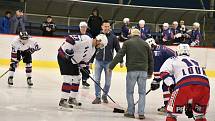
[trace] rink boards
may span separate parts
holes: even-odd
[[[42,49],[39,52],[35,52],[33,55],[33,67],[52,68],[58,68],[57,59],[57,54],[59,46],[63,43],[64,39],[65,38],[53,38],[43,37],[33,36],[33,39],[39,43]],[[196,47],[192,47],[191,50],[191,57],[192,57],[198,61],[202,67],[206,67],[206,69],[208,76],[213,77],[215,77],[215,65],[214,61],[215,57],[215,49],[211,48],[204,48]],[[16,35],[6,35],[0,34],[0,65],[3,66],[8,66],[10,61],[11,45],[12,41],[15,36]],[[126,68],[120,68],[118,65],[115,69],[115,71],[125,72],[126,70]],[[175,46],[171,46],[170,48],[175,49]],[[20,62],[20,66],[23,66],[22,62],[21,64]]]

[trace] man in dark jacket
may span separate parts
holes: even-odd
[[[41,24],[41,28],[43,32],[43,34],[41,35],[46,36],[53,36],[54,31],[56,30],[56,26],[54,22],[52,21],[52,17],[51,16],[47,16],[47,20],[45,21]]]
[[[120,46],[118,41],[116,37],[110,30],[110,23],[106,20],[104,20],[102,25],[102,29],[101,33],[106,35],[107,39],[108,39],[108,43],[106,47],[102,49],[99,49],[95,56],[96,60],[95,65],[95,80],[99,85],[100,83],[102,70],[104,69],[105,73],[105,83],[104,88],[103,88],[105,92],[103,93],[102,98],[102,99],[104,103],[108,103],[107,96],[108,93],[110,88],[111,80],[111,72],[110,74],[106,74],[108,73],[107,71],[109,63],[112,61],[114,53],[114,48],[117,53],[120,49]],[[96,97],[92,104],[100,104],[101,102],[101,90],[98,85],[95,85],[95,93]],[[121,62],[121,68],[123,65],[121,60]]]
[[[6,11],[5,14],[5,15],[0,21],[0,33],[8,34],[10,31],[10,21],[9,21],[11,16],[11,12],[10,11]]]
[[[13,34],[17,34],[21,32],[25,31],[25,21],[26,19],[24,15],[23,10],[19,9],[21,10],[17,10],[15,15],[10,19],[10,33]]]
[[[90,15],[90,17],[88,19],[88,25],[90,32],[90,33],[94,39],[99,33],[100,33],[101,29],[102,22],[103,20],[101,16],[99,14],[99,10],[97,9],[93,9],[92,11],[92,15]]]
[[[116,64],[120,62],[126,54],[126,65],[127,69],[126,84],[126,96],[128,104],[127,112],[123,115],[126,117],[135,118],[134,114],[135,112],[135,107],[133,95],[136,82],[137,82],[138,86],[139,97],[138,104],[138,109],[139,119],[145,119],[144,112],[145,104],[146,82],[147,78],[151,78],[153,71],[153,56],[151,50],[149,46],[146,42],[141,40],[140,34],[141,32],[137,29],[132,29],[131,32],[131,36],[132,36],[129,40],[125,41],[122,48],[117,54],[109,66],[109,73],[116,65]]]

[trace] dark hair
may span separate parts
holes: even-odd
[[[95,7],[92,11],[92,13],[94,12],[98,12],[96,13],[99,14],[99,10],[96,8]]]
[[[107,20],[103,20],[102,24],[105,23],[109,23],[109,24],[111,23]]]
[[[47,18],[52,18],[52,16],[47,16]]]
[[[10,14],[12,13],[10,11],[6,11],[5,14],[5,15]]]

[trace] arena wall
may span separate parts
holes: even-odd
[[[39,51],[34,53],[33,56],[33,68],[39,68],[37,67],[44,68],[58,68],[57,59],[57,54],[59,46],[63,43],[64,38],[51,38],[45,37],[33,36],[34,40],[38,42],[40,45],[42,49]],[[196,47],[192,47],[191,50],[191,56],[199,62],[201,66],[206,68],[207,74],[211,77],[215,77],[215,61],[214,63],[215,55],[215,49],[211,48],[204,48]],[[16,35],[6,35],[0,34],[0,66],[9,66],[11,49],[11,45],[12,41],[15,36]],[[115,69],[115,71],[119,71],[124,72],[126,71],[126,68],[119,68],[119,66],[118,65]],[[173,50],[177,47],[174,46],[170,46]],[[18,64],[23,67],[23,63]]]

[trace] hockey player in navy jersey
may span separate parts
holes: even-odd
[[[198,62],[194,59],[190,57],[190,48],[188,44],[181,44],[177,46],[177,56],[175,57],[170,58],[165,61],[160,70],[161,73],[160,76],[164,81],[164,83],[170,87],[169,90],[172,92],[166,108],[167,112],[166,121],[177,121],[177,117],[178,115],[183,113],[184,108],[185,106],[185,114],[189,117],[187,118],[192,118],[196,121],[207,121],[206,117],[205,116],[209,102],[210,94],[210,86],[208,78],[203,68],[200,67]],[[175,78],[174,82],[171,78],[168,78],[173,75]]]
[[[61,99],[59,103],[59,106],[67,108],[73,108],[73,105],[77,106],[81,106],[82,104],[76,100],[76,98],[78,94],[79,89],[79,85],[81,78],[79,66],[81,66],[82,62],[87,63],[91,59],[95,52],[96,48],[104,48],[107,44],[108,41],[106,35],[102,34],[100,34],[94,39],[93,39],[87,35],[75,34],[77,35],[71,35],[67,36],[65,41],[60,47],[58,51],[58,56],[57,56],[61,74],[63,77],[63,82],[61,92],[62,90],[62,95]]]
[[[154,78],[151,84],[151,89],[154,90],[158,89],[160,86],[160,81],[162,81],[160,77],[160,73],[159,71],[163,63],[170,57],[175,56],[175,52],[169,48],[165,47],[167,46],[162,45],[158,45],[156,44],[154,39],[152,38],[147,39],[146,41],[149,45],[151,48],[153,52],[154,64]],[[162,86],[162,87],[164,102],[164,107],[163,105],[160,109],[159,107],[158,110],[160,112],[165,112],[165,108],[168,102],[170,96],[170,92],[168,91],[168,87],[164,82]]]

